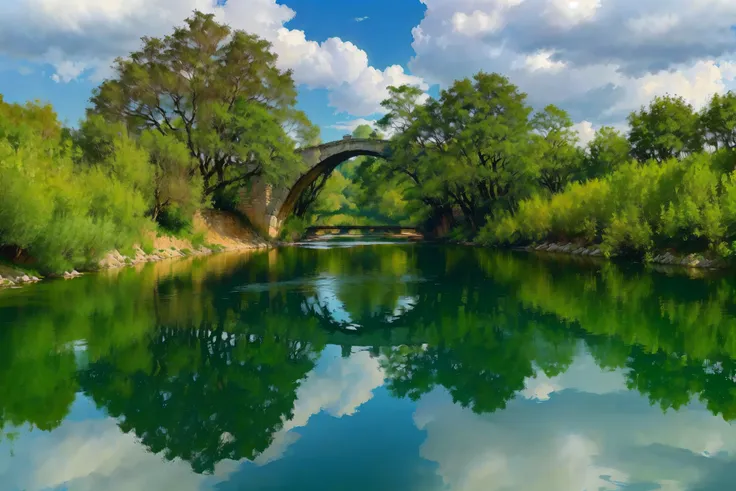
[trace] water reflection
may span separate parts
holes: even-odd
[[[296,248],[166,262],[69,281],[58,281],[0,293],[0,476],[0,489],[350,489],[556,490],[585,489],[725,489],[735,478],[736,435],[730,421],[736,418],[736,309],[732,302],[736,282],[724,276],[692,278],[608,263],[555,260],[476,249],[417,245],[354,245],[327,249]]]

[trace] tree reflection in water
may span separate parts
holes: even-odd
[[[502,410],[535,376],[553,377],[565,372],[582,350],[587,351],[602,370],[624,369],[628,385],[665,410],[677,410],[696,398],[727,421],[736,420],[736,309],[732,302],[736,281],[722,276],[699,278],[655,273],[641,267],[533,256],[467,248],[409,244],[334,248],[322,250],[295,248],[242,255],[226,254],[180,262],[147,265],[139,271],[126,270],[69,281],[48,282],[26,292],[10,291],[0,293],[0,427],[6,434],[24,423],[49,432],[61,423],[80,389],[117,420],[122,431],[134,433],[150,451],[189,462],[194,471],[208,474],[222,459],[254,459],[270,446],[276,433],[293,417],[298,390],[328,344],[343,346],[343,356],[350,356],[352,347],[365,347],[380,363],[390,394],[417,400],[437,387],[446,388],[454,402],[481,414]]]

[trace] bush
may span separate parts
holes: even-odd
[[[179,207],[168,207],[161,212],[156,219],[160,229],[169,234],[179,237],[187,237],[192,234],[193,226],[193,217],[184,212]]]
[[[145,217],[147,206],[143,192],[145,169],[148,163],[144,152],[137,152],[125,133],[117,135],[113,143],[120,152],[102,162],[79,164],[77,158],[80,151],[63,133],[59,123],[50,107],[31,104],[23,106],[6,104],[0,99],[0,223],[0,246],[20,247],[36,260],[38,269],[44,272],[55,272],[92,265],[108,250],[129,246],[139,238],[150,222]]]
[[[282,226],[281,231],[279,236],[281,240],[290,241],[295,241],[303,237],[308,226],[307,221],[303,218],[291,216],[285,222]]]
[[[199,232],[192,235],[190,241],[192,245],[195,249],[198,249],[205,245],[206,241],[206,233],[204,232]]]
[[[733,161],[733,154],[720,151],[715,153],[696,153],[681,160],[671,159],[660,164],[654,161],[642,164],[635,162],[622,164],[617,170],[604,178],[569,184],[563,192],[547,197],[534,196],[519,203],[516,213],[500,213],[481,230],[479,240],[487,244],[506,244],[527,243],[542,240],[579,240],[585,242],[601,242],[603,251],[609,254],[634,252],[643,255],[654,248],[676,247],[681,250],[701,250],[709,248],[721,256],[731,254],[732,248],[728,245],[736,240],[736,175],[723,162]]]

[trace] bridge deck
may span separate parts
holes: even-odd
[[[375,226],[369,225],[337,225],[333,226],[311,226],[306,229],[307,233],[311,232],[335,230],[346,230],[373,231],[382,232],[386,231],[390,232],[397,231],[412,231],[417,232],[419,228],[411,226],[398,226],[376,225]]]

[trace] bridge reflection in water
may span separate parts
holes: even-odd
[[[424,237],[417,227],[377,225],[333,225],[331,226],[312,226],[307,228],[303,239],[307,241],[314,240],[322,240],[328,238],[339,237],[346,238],[364,238],[368,237],[375,238],[393,238],[411,240],[422,240]]]

